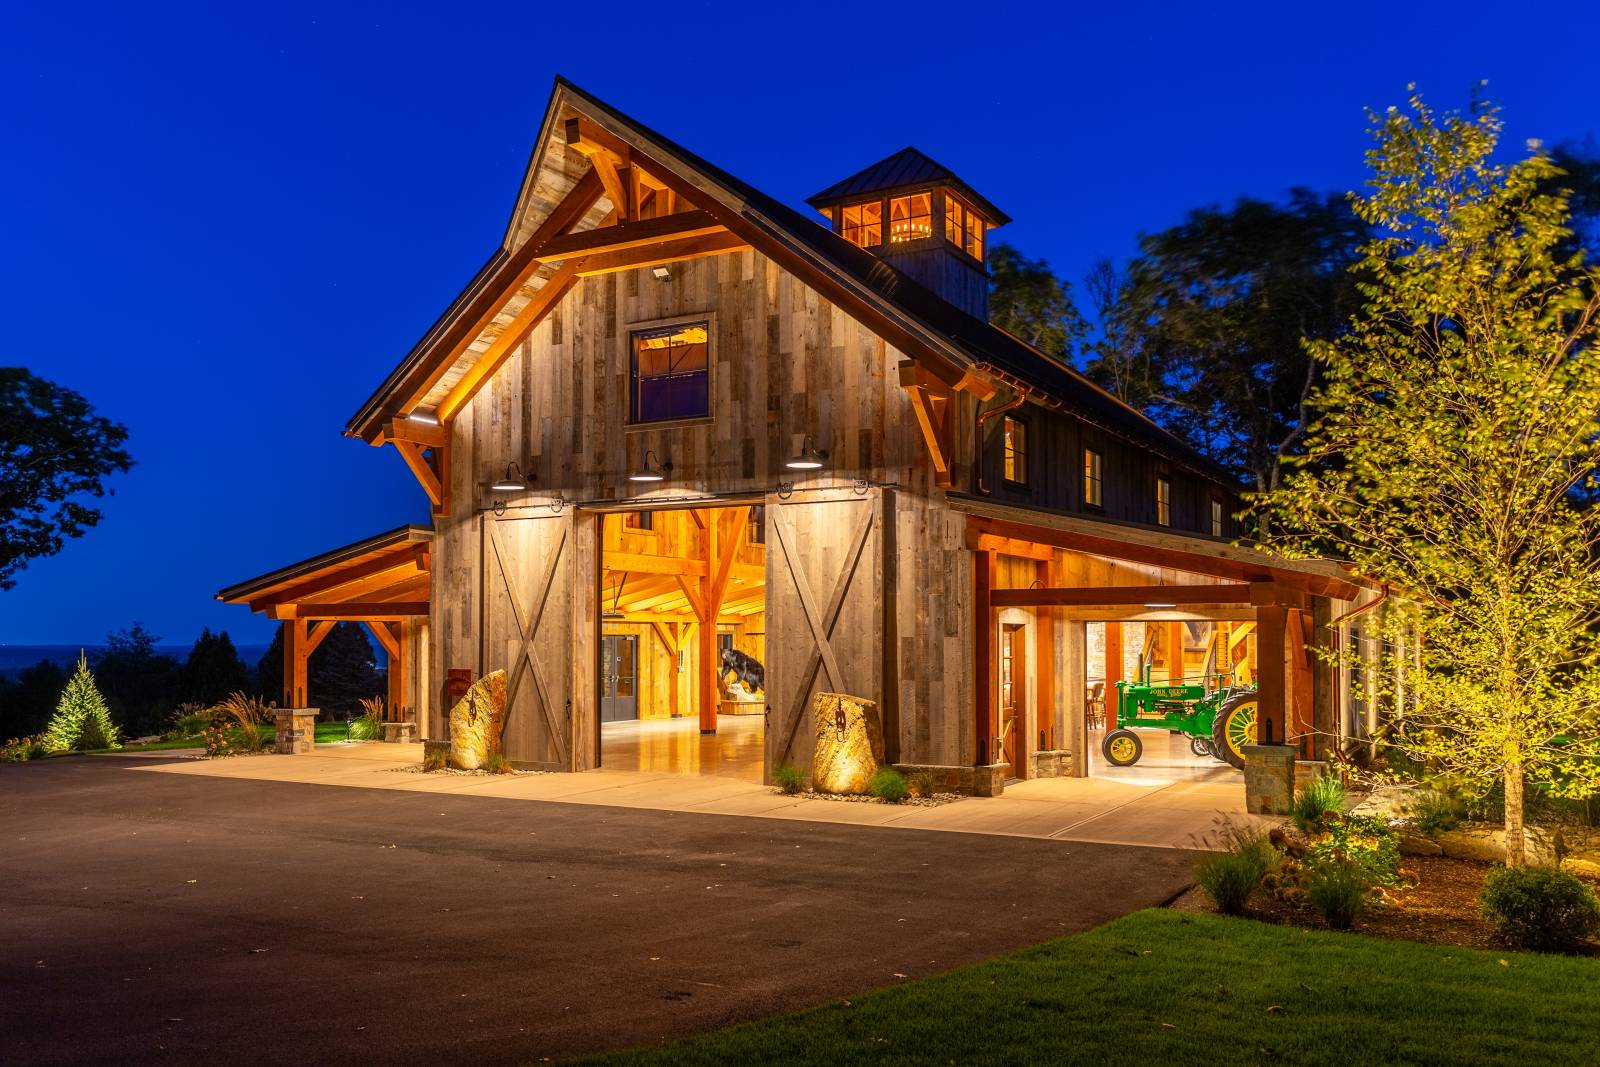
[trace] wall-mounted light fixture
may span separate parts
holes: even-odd
[[[1144,605],[1145,608],[1153,610],[1168,610],[1177,608],[1176,603],[1158,602],[1151,602]]]
[[[494,492],[524,492],[528,487],[528,481],[519,465],[515,460],[507,464],[504,475],[491,482],[489,489]]]
[[[407,414],[405,417],[408,421],[425,425],[439,425],[439,420],[436,414],[414,411]]]
[[[824,467],[828,458],[828,452],[824,450],[816,450],[811,439],[808,435],[803,441],[803,445],[800,453],[785,462],[785,468],[792,470],[816,470]]]
[[[669,267],[663,264],[654,266],[651,270],[654,277],[658,280],[664,281],[670,279],[670,272]]]
[[[670,461],[663,462],[658,460],[654,451],[649,449],[646,453],[642,466],[627,477],[630,482],[641,483],[659,483],[664,481],[666,477],[674,468]]]

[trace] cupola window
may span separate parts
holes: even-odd
[[[982,217],[966,205],[956,196],[947,192],[945,196],[946,209],[945,218],[947,240],[977,260],[982,261],[984,257],[985,223]]]
[[[876,247],[882,243],[882,201],[875,201],[843,207],[841,217],[841,234],[852,243],[862,247]]]
[[[932,195],[929,191],[905,196],[894,197],[890,201],[890,241],[897,243],[924,239],[933,236]]]

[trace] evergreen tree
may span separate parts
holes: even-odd
[[[383,691],[382,677],[376,669],[374,652],[363,625],[355,622],[339,622],[311,655],[307,665],[308,703],[326,713],[340,713],[356,710],[362,698],[378,695]],[[283,681],[283,630],[280,624],[267,651],[257,665],[257,685],[264,699],[281,702]]]
[[[207,627],[195,642],[179,676],[178,697],[181,702],[212,706],[233,692],[246,692],[249,682],[247,667],[239,656],[227,632],[223,631],[214,635]]]
[[[160,639],[140,623],[135,622],[131,627],[108,634],[105,648],[96,658],[95,671],[110,706],[129,731],[137,735],[159,732],[169,720],[175,708],[180,666],[174,658],[157,652],[156,647]]]
[[[14,685],[7,689],[0,705],[0,737],[7,738],[33,736],[43,731],[69,677],[60,666],[49,660],[42,660],[21,673]]]
[[[68,682],[46,731],[44,742],[47,748],[54,750],[82,750],[120,747],[117,740],[118,733],[106,704],[96,685],[85,655],[80,653],[77,669]]]

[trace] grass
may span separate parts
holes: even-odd
[[[202,737],[194,736],[164,740],[143,744],[129,744],[118,750],[102,749],[94,752],[140,752],[200,748],[206,747]],[[315,741],[319,744],[346,741],[346,724],[342,722],[318,722],[315,726]],[[276,728],[270,724],[260,729],[264,749],[270,750],[275,740]]]
[[[1594,987],[1600,979],[1600,960],[1484,952],[1269,925],[1250,920],[1158,910],[1140,912],[1091,931],[929,979],[914,981],[801,1013],[749,1024],[672,1044],[584,1061],[607,1064],[816,1064],[949,1063],[1243,1064],[1468,1063],[1585,1063],[1594,1049]]]

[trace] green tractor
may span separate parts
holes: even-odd
[[[1208,675],[1193,683],[1156,685],[1151,683],[1151,666],[1145,666],[1141,683],[1117,682],[1116,727],[1107,733],[1101,745],[1103,757],[1113,766],[1124,767],[1138,763],[1143,753],[1140,729],[1157,729],[1186,734],[1195,755],[1216,757],[1239,769],[1243,767],[1242,745],[1255,743],[1257,727],[1257,690],[1233,685],[1229,674]]]

